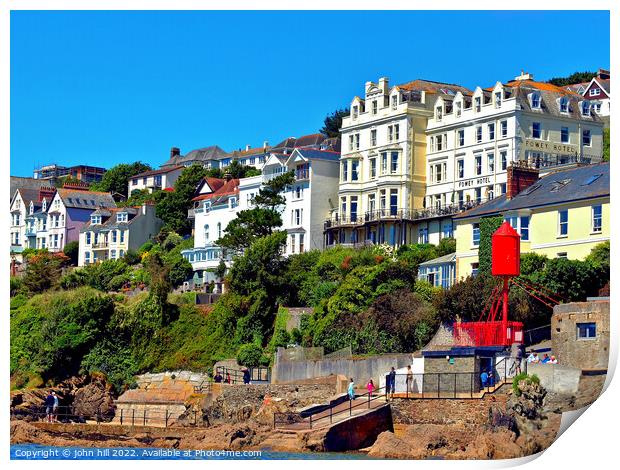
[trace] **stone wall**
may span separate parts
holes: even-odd
[[[451,357],[452,363],[444,357],[425,357],[424,362],[423,391],[427,393],[439,392],[444,393],[472,393],[480,391],[479,363],[474,356],[467,356],[463,357]]]
[[[559,364],[575,367],[584,370],[606,370],[608,366],[609,351],[610,313],[609,300],[598,300],[586,302],[577,302],[555,306],[551,322],[551,344],[553,353],[556,357]],[[596,338],[577,339],[577,323],[584,323],[591,322],[596,323]]]
[[[379,379],[389,372],[391,367],[402,368],[413,363],[413,354],[393,354],[391,355],[372,356],[356,359],[332,359],[297,361],[281,361],[277,359],[272,369],[272,383],[279,383],[293,382],[297,380],[341,374],[349,378],[353,378],[358,388],[363,388],[371,377],[375,384],[379,384]]]
[[[508,398],[509,386],[505,385],[493,394],[487,394],[481,399],[401,399],[395,398],[391,403],[394,424],[466,424],[483,425],[488,422],[489,409],[495,407],[505,409]]]
[[[280,402],[283,408],[291,410],[299,410],[310,405],[325,403],[336,394],[336,381],[330,383],[308,384],[264,384],[242,385],[223,385],[220,394],[205,411],[211,422],[224,421],[231,423],[245,421],[254,415],[266,401]]]
[[[286,330],[290,332],[291,330],[295,328],[299,329],[301,324],[301,319],[303,315],[313,315],[314,309],[310,307],[295,308],[293,307],[286,307],[288,311],[288,316],[286,326]]]
[[[562,394],[573,394],[578,391],[581,374],[581,370],[577,368],[568,366],[561,364],[540,364],[528,363],[527,370],[528,375],[537,375],[540,380],[540,384],[546,389],[551,392]]]

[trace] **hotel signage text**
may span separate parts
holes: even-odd
[[[578,146],[574,145],[558,143],[526,138],[524,141],[524,146],[525,150],[529,150],[552,153],[556,154],[565,155],[578,155]]]
[[[468,179],[470,180],[459,181],[457,185],[459,189],[460,188],[463,188],[475,186],[479,186],[491,183],[491,179],[488,177],[478,177],[480,178]]]

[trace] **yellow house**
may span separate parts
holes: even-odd
[[[570,259],[584,259],[596,245],[610,239],[610,183],[609,163],[599,163],[551,173],[539,179],[537,170],[521,166],[508,167],[507,193],[491,201],[454,217],[456,245],[456,278],[461,279],[478,272],[478,247],[480,240],[479,222],[482,217],[502,215],[521,236],[521,253],[532,252],[550,257],[564,257]]]

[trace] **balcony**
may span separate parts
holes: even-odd
[[[107,249],[109,248],[109,244],[107,241],[103,241],[101,242],[93,243],[92,245],[92,249],[94,250]]]
[[[469,201],[430,208],[414,209],[389,209],[367,212],[365,214],[352,217],[339,217],[337,214],[335,217],[328,219],[324,222],[324,231],[335,228],[359,226],[370,223],[390,221],[409,221],[413,222],[450,216],[473,208],[489,201],[489,199],[482,199],[478,201]]]
[[[30,228],[26,228],[25,232],[25,236],[28,237],[36,236],[36,229],[32,227]]]
[[[544,172],[548,170],[572,165],[576,166],[583,165],[588,165],[592,163],[592,158],[586,157],[579,155],[551,155],[544,158],[530,158],[529,165],[534,168],[539,169]]]

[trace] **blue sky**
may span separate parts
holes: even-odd
[[[610,65],[608,12],[99,12],[18,12],[11,13],[11,175],[30,176],[35,165],[55,162],[61,164],[89,164],[108,167],[121,162],[144,161],[156,167],[168,157],[170,146],[180,146],[182,153],[215,143],[229,152],[249,144],[256,147],[266,140],[273,144],[287,137],[317,132],[326,114],[348,105],[353,96],[362,94],[364,82],[388,75],[391,85],[421,78],[459,84],[472,88],[510,79],[524,69],[540,80]],[[587,36],[575,35],[587,25]]]

